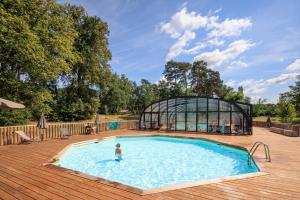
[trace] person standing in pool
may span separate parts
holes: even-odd
[[[114,160],[118,161],[121,161],[122,159],[122,152],[120,143],[117,143],[116,146],[115,153],[116,159]]]

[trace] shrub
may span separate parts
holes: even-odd
[[[276,112],[281,119],[282,122],[293,122],[293,120],[296,116],[296,109],[295,105],[281,98],[276,106]]]
[[[31,115],[29,111],[25,109],[26,110],[1,110],[0,108],[0,126],[20,125],[26,124],[30,121],[31,117]]]

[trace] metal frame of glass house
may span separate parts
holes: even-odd
[[[252,105],[245,103],[228,101],[218,98],[194,96],[182,96],[161,100],[153,103],[145,108],[140,117],[139,123],[140,129],[158,129],[172,131],[187,131],[209,133],[232,134],[243,134],[248,135],[252,134]]]

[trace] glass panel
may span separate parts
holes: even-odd
[[[219,132],[222,133],[230,133],[230,112],[220,112],[220,117],[219,128]]]
[[[144,113],[145,117],[145,122],[150,122],[151,120],[151,113]]]
[[[250,134],[252,130],[252,126],[251,128],[248,123],[246,118],[244,116],[244,125],[243,123],[244,129],[244,134]]]
[[[207,111],[207,99],[205,98],[198,98],[198,111]]]
[[[145,112],[151,112],[151,104],[150,106],[146,108]]]
[[[187,106],[187,111],[191,111],[195,112],[197,107],[197,99],[195,98],[191,98],[193,99],[188,99],[187,102],[188,103]]]
[[[208,115],[208,132],[217,132],[218,128],[218,112],[209,112]]]
[[[198,121],[197,125],[198,129],[198,132],[207,132],[207,112],[198,112]]]
[[[177,113],[177,119],[176,130],[185,130],[185,113]]]
[[[218,100],[214,99],[209,99],[209,111],[218,111]]]
[[[175,104],[175,99],[171,99],[169,100],[168,101],[168,105],[169,109],[174,108]]]
[[[175,113],[169,113],[169,130],[175,130],[175,117],[176,117]]]
[[[164,130],[168,129],[167,128],[167,117],[166,113],[161,113],[160,116],[160,124],[162,125],[161,129]]]
[[[152,105],[152,112],[159,112],[159,103],[156,103]]]
[[[160,112],[166,112],[167,108],[166,103],[166,101],[164,101],[160,103]]]
[[[230,111],[230,103],[222,101],[220,101],[220,111]]]
[[[250,115],[250,106],[248,105],[241,104],[237,104],[237,105],[236,107],[236,105],[232,105],[232,111],[239,111],[240,113],[240,109],[237,107],[238,106],[240,106],[245,113],[249,115]]]
[[[187,130],[190,131],[196,131],[196,113],[187,113]]]
[[[239,106],[243,109],[243,111],[249,115],[250,113],[250,106],[243,104],[236,104]]]
[[[150,129],[151,127],[151,123],[150,122],[146,122],[144,123],[145,127],[143,128]]]
[[[241,134],[243,131],[243,114],[242,114],[238,112],[233,112],[232,115],[232,131],[230,132],[237,134]]]
[[[158,113],[152,113],[152,127],[153,129],[157,129],[158,127]]]
[[[141,129],[145,129],[144,116],[144,115],[143,113],[140,119],[141,120],[140,123],[140,127]]]

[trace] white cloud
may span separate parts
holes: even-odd
[[[179,38],[175,44],[173,44],[169,50],[166,60],[168,61],[182,53],[184,51],[183,49],[187,44],[189,41],[195,38],[195,33],[190,31],[185,31],[185,33]]]
[[[247,68],[248,66],[248,64],[242,61],[238,60],[236,61],[231,62],[231,65],[240,67],[241,68]]]
[[[288,80],[293,79],[299,76],[300,76],[300,73],[290,73],[288,74],[282,74],[276,77],[264,80],[265,79],[257,80],[251,79],[245,80],[239,83],[238,85],[240,85],[244,87],[244,91],[246,95],[248,95],[252,97],[258,94],[260,94],[264,92],[271,86],[276,87],[276,85],[278,85],[286,83]]]
[[[184,53],[189,54],[195,54],[199,53],[199,51],[207,46],[205,43],[198,42],[195,46],[189,49],[184,50]]]
[[[208,29],[213,29],[208,34],[209,37],[218,37],[225,36],[223,37],[235,36],[239,36],[243,30],[244,30],[252,26],[252,23],[250,19],[249,18],[235,19],[227,19],[222,22],[218,22],[218,17],[214,17],[216,18],[211,18],[210,22],[208,25]]]
[[[224,73],[226,73],[231,72],[235,70],[239,70],[245,68],[249,67],[248,66],[248,64],[240,60],[234,60],[236,61],[232,61],[229,65],[229,66],[226,67]]]
[[[207,17],[203,16],[200,15],[195,12],[187,12],[187,8],[183,7],[181,10],[173,15],[170,22],[161,24],[161,31],[166,33],[170,35],[173,38],[177,38],[181,36],[185,31],[191,31],[199,29],[201,27],[205,27],[208,21]]]
[[[299,73],[291,73],[287,74],[283,74],[277,77],[266,80],[265,83],[269,85],[274,84],[282,84],[286,83],[289,79],[291,79],[295,78],[300,75]]]
[[[206,42],[212,46],[220,46],[224,44],[226,42],[223,40],[219,40],[218,38],[214,38],[209,40]]]
[[[232,80],[227,81],[225,84],[228,86],[233,88],[235,85],[236,81],[231,79]]]
[[[222,11],[222,8],[220,8],[216,10],[213,12],[216,14]]]
[[[187,6],[187,2],[181,5],[181,9],[172,16],[169,22],[164,22],[160,24],[160,31],[167,34],[172,38],[177,39],[177,40],[171,47],[168,52],[166,60],[170,60],[183,53],[188,54],[197,54],[202,49],[208,47],[217,46],[221,46],[225,44],[225,37],[235,36],[239,36],[242,31],[252,26],[252,22],[249,18],[233,19],[226,19],[223,21],[219,20],[219,16],[210,15],[204,16],[200,14],[193,11],[188,13]],[[202,56],[206,56],[210,58],[215,56],[215,54],[218,58],[225,57],[220,59],[214,64],[214,59],[209,59],[210,63],[213,63],[211,66],[217,65],[221,65],[225,61],[233,59],[241,53],[245,51],[243,44],[247,43],[246,50],[251,47],[251,43],[247,41],[243,40],[239,40],[234,43],[230,44],[227,51],[221,51],[218,49],[212,52],[207,52],[202,54]],[[194,46],[188,49],[185,49],[189,41],[196,38],[196,33],[199,29],[203,29],[205,32],[205,36],[203,40],[199,42]],[[214,12],[215,15],[222,10],[221,8]],[[239,50],[235,50],[235,45],[241,45],[236,47],[241,49]],[[236,53],[232,52],[229,51],[236,51]]]
[[[255,80],[253,79],[247,79],[239,83],[240,86],[247,87],[251,85]]]
[[[228,48],[222,51],[218,50],[220,49],[213,50],[215,51],[201,53],[201,54],[196,56],[194,59],[195,60],[205,60],[208,64],[208,66],[213,68],[214,67],[219,66],[230,61],[234,59],[242,53],[244,52],[255,45],[255,44],[245,40],[238,40],[234,42],[233,42],[230,44],[229,44]]]
[[[300,59],[296,59],[294,62],[287,66],[289,67],[285,68],[289,71],[293,71],[300,70]]]

